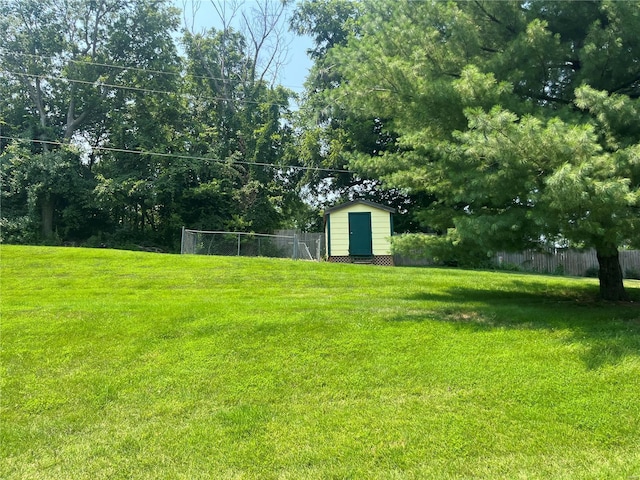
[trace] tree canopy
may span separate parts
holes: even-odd
[[[425,249],[452,245],[468,255],[486,255],[497,250],[565,246],[597,249],[602,297],[613,301],[626,299],[617,251],[640,243],[640,3],[605,0],[566,2],[537,0],[519,1],[303,0],[288,18],[292,1],[262,0],[243,10],[241,2],[212,0],[221,28],[198,31],[180,23],[180,11],[168,0],[8,0],[0,4],[0,168],[2,179],[1,241],[87,241],[95,243],[149,243],[175,249],[181,225],[197,228],[266,231],[285,226],[312,225],[320,218],[313,208],[338,199],[367,198],[409,212],[399,229],[439,232],[425,241]],[[287,53],[282,36],[287,25],[295,32],[313,37],[313,65],[297,113],[290,109],[293,93],[278,84],[277,73]],[[406,241],[415,247],[415,238],[400,237],[397,249]]]
[[[413,192],[427,192],[429,201],[419,206],[422,221],[462,243],[474,244],[487,251],[545,245],[565,245],[596,248],[598,254],[602,297],[611,300],[626,299],[618,257],[618,248],[638,242],[640,225],[640,125],[638,114],[640,91],[640,6],[637,2],[469,1],[456,2],[383,0],[365,2],[357,30],[344,45],[331,49],[329,57],[345,80],[334,92],[335,102],[348,111],[359,112],[384,120],[384,129],[397,133],[396,148],[385,150],[374,156],[352,155],[351,165],[360,172],[382,178],[386,184]]]
[[[76,241],[112,245],[147,244],[175,250],[181,227],[267,232],[288,225],[291,210],[300,203],[295,186],[299,172],[281,166],[293,163],[290,106],[291,92],[277,85],[277,71],[285,54],[282,33],[287,27],[288,2],[265,0],[246,9],[233,1],[233,12],[227,12],[225,2],[215,3],[222,27],[196,32],[181,25],[180,12],[169,0],[7,0],[0,5],[0,157],[2,176],[2,241]],[[243,31],[234,29],[227,15],[241,15]]]
[[[346,45],[350,37],[358,34],[363,4],[350,0],[306,0],[299,3],[291,21],[292,28],[299,34],[312,36],[314,46],[307,52],[314,62],[306,82],[306,88],[297,117],[301,132],[297,139],[297,150],[299,158],[309,169],[302,181],[316,203],[337,203],[357,198],[369,200],[395,208],[401,214],[396,216],[394,224],[401,232],[417,228],[407,207],[415,201],[402,190],[385,187],[376,175],[350,168],[350,157],[355,154],[374,156],[387,149],[395,147],[395,133],[384,129],[384,120],[368,113],[346,108],[334,100],[335,93],[345,80],[342,70],[336,67],[335,60],[329,52]]]

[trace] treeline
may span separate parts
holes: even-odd
[[[498,251],[562,246],[596,249],[602,298],[626,300],[618,249],[639,246],[640,231],[640,3],[603,0],[586,2],[534,1],[290,0],[209,0],[222,28],[200,32],[188,27],[187,16],[166,0],[7,0],[0,5],[0,160],[2,168],[2,242],[68,241],[113,244],[144,243],[170,250],[176,249],[180,227],[268,232],[280,227],[319,230],[324,204],[361,197],[391,206],[402,214],[395,217],[396,232],[430,232],[436,235],[404,235],[394,241],[394,248],[445,259],[448,264],[474,265]],[[286,55],[284,37],[290,32],[311,36],[313,66],[300,96],[278,85],[278,69]],[[189,2],[193,19],[200,1]]]
[[[493,252],[556,247],[594,248],[597,253],[601,298],[618,301],[627,299],[619,257],[619,248],[640,246],[640,36],[640,3],[605,0],[575,2],[551,0],[494,1],[330,0],[303,2],[299,12],[302,28],[319,40],[312,80],[320,86],[311,98],[333,128],[321,132],[342,147],[341,139],[356,132],[372,118],[381,135],[375,138],[376,153],[355,147],[349,166],[412,195],[410,209],[422,227],[430,227],[439,235],[406,235],[394,239],[394,250],[414,252],[452,264],[476,264],[493,256]],[[333,79],[329,89],[322,79]],[[328,35],[323,25],[333,25]]]
[[[308,165],[300,157],[300,140],[291,106],[295,93],[277,84],[278,72],[286,55],[285,42],[291,11],[290,2],[264,1],[248,11],[235,2],[213,2],[221,28],[202,31],[184,28],[185,15],[166,0],[13,0],[0,4],[0,158],[2,173],[1,241],[25,243],[68,243],[115,246],[146,245],[174,251],[178,246],[180,227],[222,230],[268,232],[278,228],[318,229],[322,222],[312,186],[337,175],[351,183],[364,183],[345,169]],[[234,16],[242,19],[241,28],[231,26]]]
[[[103,0],[99,1],[13,0],[0,5],[0,70],[2,197],[2,242],[70,242],[113,245],[142,244],[175,250],[181,225],[198,228],[265,231],[291,224],[300,226],[316,220],[301,201],[298,188],[301,171],[295,153],[290,103],[293,93],[272,83],[275,65],[264,62],[277,54],[271,37],[282,20],[271,15],[284,12],[286,4],[272,3],[261,20],[272,23],[261,30],[249,29],[250,38],[229,26],[195,34],[181,26],[182,13],[165,0]]]

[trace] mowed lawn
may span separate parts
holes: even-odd
[[[640,307],[596,302],[597,283],[593,280],[446,269],[418,269],[326,264],[285,260],[184,256],[87,249],[3,246],[1,250],[1,318],[0,479],[419,479],[423,478],[640,479]],[[640,281],[626,283],[632,296],[640,301]]]

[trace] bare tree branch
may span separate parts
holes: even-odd
[[[228,1],[224,0],[210,0],[212,5],[216,12],[222,24],[223,30],[225,31],[230,28],[237,14],[241,12],[245,1],[231,0]]]
[[[269,76],[272,84],[277,80],[280,69],[286,62],[289,52],[290,42],[286,41],[287,26],[288,22],[286,16],[290,2],[278,0],[262,0],[252,8],[249,15],[242,11],[243,24],[245,35],[250,42],[251,51],[248,53],[252,60],[250,80],[262,82]]]

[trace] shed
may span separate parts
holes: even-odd
[[[393,260],[390,238],[393,234],[393,214],[396,209],[365,200],[357,200],[341,204],[325,210],[325,232],[327,257],[329,262],[350,263],[369,263],[379,265],[393,265]]]

